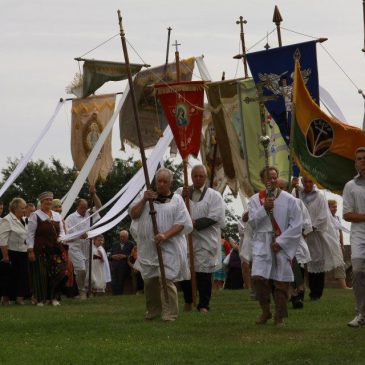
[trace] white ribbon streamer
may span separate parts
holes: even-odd
[[[31,159],[34,152],[48,131],[52,125],[59,111],[65,102],[66,100],[60,99],[53,114],[50,119],[44,127],[39,136],[25,156],[21,159],[17,166],[11,174],[0,190],[0,197],[5,193],[8,188],[12,185],[17,178],[23,171]]]
[[[127,84],[122,97],[118,104],[117,108],[115,110],[113,115],[106,126],[102,132],[95,145],[88,157],[75,181],[68,193],[63,206],[62,217],[64,218],[66,216],[80,191],[82,187],[102,148],[106,139],[111,132],[115,121],[126,99],[129,89],[129,85]]]
[[[107,214],[94,224],[91,228],[95,230],[99,226],[114,218],[118,214],[129,206],[129,205],[142,189],[145,185],[145,180],[143,176],[143,170],[142,166],[133,177],[116,195],[113,199],[117,196],[122,195],[112,208],[107,213]],[[147,167],[151,183],[158,165],[166,151],[173,138],[172,132],[169,125],[165,130],[162,138],[158,142],[147,162]],[[99,232],[91,237],[95,237],[95,235],[100,234],[110,229],[120,222],[127,214],[125,211],[122,215],[112,221],[101,227],[95,232]],[[65,240],[72,240],[87,232],[84,229],[62,237]],[[78,226],[75,225],[73,228]]]

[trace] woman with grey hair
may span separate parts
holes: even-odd
[[[24,297],[29,296],[28,274],[27,247],[25,242],[27,234],[27,225],[23,219],[25,212],[26,202],[21,198],[15,198],[10,202],[9,209],[10,213],[0,221],[0,245],[2,256],[2,261],[3,267],[7,264],[7,271],[8,275],[7,280],[8,284],[2,294],[3,296],[3,304],[9,304],[9,300],[16,300],[16,303],[21,305],[24,304]]]

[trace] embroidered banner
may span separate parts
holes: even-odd
[[[309,174],[317,184],[335,193],[342,194],[343,186],[357,174],[354,166],[355,150],[359,147],[365,146],[365,137],[364,132],[360,129],[341,122],[335,118],[329,116],[321,110],[311,97],[309,92],[306,87],[303,77],[300,71],[300,65],[298,61],[295,68],[293,99],[294,110],[293,127],[293,139],[292,144],[295,161],[303,172]]]
[[[150,148],[154,146],[161,136],[162,132],[168,124],[157,99],[155,98],[153,85],[162,81],[170,83],[176,81],[176,67],[175,63],[170,63],[167,68],[163,65],[138,72],[134,80],[134,88],[138,106],[138,111],[141,124],[141,132],[145,148]],[[136,132],[134,114],[130,95],[129,93],[121,111],[119,120],[120,126],[120,137],[123,150],[124,144],[126,142],[134,146],[139,146],[138,138]],[[182,81],[190,81],[194,70],[195,58],[180,60],[180,75]]]
[[[247,54],[247,59],[251,72],[256,84],[264,82],[263,89],[264,96],[275,95],[278,97],[274,100],[269,100],[265,102],[266,108],[277,124],[286,143],[288,145],[290,140],[291,108],[292,91],[294,70],[294,61],[295,57],[300,57],[302,65],[302,73],[310,93],[315,102],[319,104],[319,91],[317,61],[316,48],[316,41],[311,41],[300,43]]]
[[[85,162],[98,140],[105,126],[106,126],[113,114],[115,105],[115,95],[104,95],[100,96],[89,97],[85,99],[74,99],[72,105],[72,118],[71,141],[71,151],[75,167],[79,170],[81,170]],[[111,149],[111,143],[112,135],[110,133],[103,146],[89,174],[88,178],[90,185],[94,185],[98,180],[105,181],[113,165],[113,161]]]
[[[189,81],[185,82],[155,84],[154,87],[174,136],[175,142],[183,160],[191,154],[196,157],[199,153],[204,105],[204,81]]]

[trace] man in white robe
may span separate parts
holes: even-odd
[[[70,241],[68,241],[69,248],[68,252],[74,267],[76,281],[79,291],[79,299],[86,299],[86,276],[88,268],[89,252],[90,243],[85,232],[80,237]],[[87,200],[83,199],[79,199],[76,204],[76,211],[68,216],[65,221],[66,229],[68,234],[80,231],[86,232],[90,229],[91,225],[101,218],[99,214],[97,214],[92,217],[92,223],[90,216],[94,211],[89,209]],[[96,193],[95,187],[90,187],[90,191],[94,204],[94,209],[99,209],[102,205],[100,200]]]
[[[325,273],[344,264],[340,247],[336,239],[336,233],[331,222],[331,216],[325,196],[315,187],[313,181],[310,177],[305,176],[302,178],[303,188],[299,194],[300,198],[304,203],[307,208],[311,218],[312,224],[312,232],[309,232],[306,239],[312,260],[308,264],[308,278],[310,291],[309,295],[312,301],[319,300],[323,294],[325,278]]]
[[[174,321],[178,315],[178,297],[175,282],[190,279],[190,274],[187,256],[187,244],[185,235],[191,232],[193,228],[192,221],[181,196],[170,191],[173,176],[170,170],[161,167],[156,174],[156,192],[147,190],[133,202],[129,209],[129,213],[132,219],[131,232],[137,244],[138,256],[134,266],[142,275],[144,282],[144,289],[146,301],[146,312],[145,319],[151,320],[161,316],[164,321]],[[156,245],[160,245],[164,264],[168,296],[168,302],[166,301],[160,279],[160,273]],[[159,233],[155,237],[153,229],[148,200],[153,199]]]
[[[205,313],[209,311],[209,307],[212,290],[212,274],[220,263],[221,257],[221,252],[220,243],[221,233],[220,229],[224,227],[225,217],[225,208],[224,201],[220,193],[210,188],[206,185],[207,179],[206,169],[204,165],[196,165],[192,168],[191,175],[193,185],[189,187],[186,191],[181,188],[177,190],[177,194],[189,195],[190,201],[191,216],[193,221],[194,229],[192,234],[193,244],[194,264],[197,288],[199,295],[199,301],[197,308],[199,311]],[[192,308],[192,295],[191,280],[180,283],[184,293],[185,307],[185,311],[190,311]]]
[[[356,315],[354,319],[348,323],[348,326],[355,327],[365,326],[365,147],[359,147],[355,153],[355,166],[359,174],[352,180],[346,184],[343,193],[343,217],[346,221],[351,222],[351,232],[350,236],[352,269],[353,273],[353,289],[356,307]]]
[[[275,304],[275,325],[283,325],[283,317],[287,317],[287,304],[289,287],[294,278],[291,266],[291,261],[294,257],[297,250],[302,229],[302,215],[295,198],[286,192],[277,188],[278,170],[274,167],[270,167],[261,171],[260,175],[264,185],[270,187],[271,195],[264,191],[256,194],[249,199],[249,222],[253,230],[252,243],[253,256],[252,273],[252,280],[262,312],[261,316],[255,323],[264,324],[272,317],[270,309],[270,298],[272,292]],[[272,211],[273,219],[269,218]]]

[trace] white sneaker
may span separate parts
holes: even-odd
[[[38,302],[36,305],[36,306],[41,307],[45,306],[44,305],[44,303],[42,302]]]
[[[348,326],[351,327],[357,328],[358,327],[365,326],[365,317],[360,314],[353,319],[353,320],[348,323]]]
[[[51,303],[52,306],[60,306],[61,305],[59,301],[57,300],[52,300]]]

